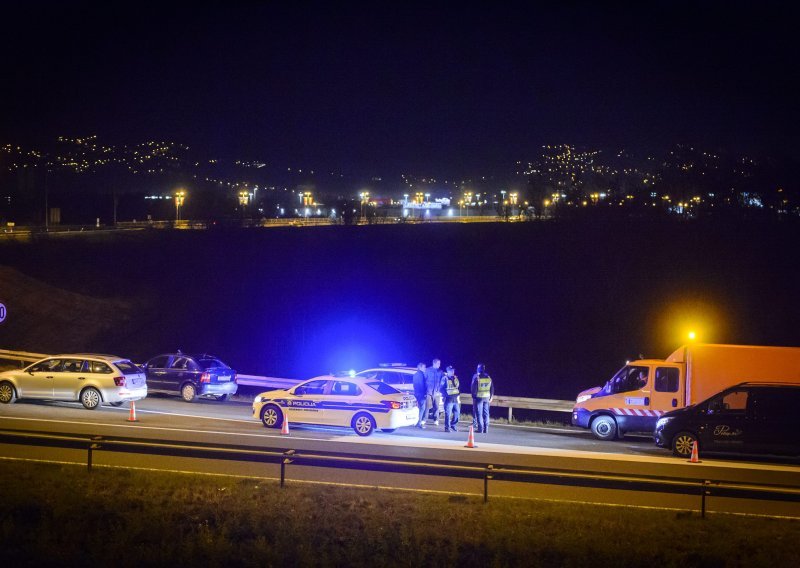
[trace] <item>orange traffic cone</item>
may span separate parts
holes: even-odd
[[[130,422],[135,422],[139,420],[136,417],[135,405],[135,401],[132,400],[130,403],[130,409],[129,416],[126,420]]]
[[[467,443],[465,446],[467,448],[476,448],[477,446],[474,441],[474,432],[473,425],[470,425]]]
[[[289,430],[289,422],[288,417],[284,416],[281,432],[281,435],[289,435],[290,431]]]
[[[698,443],[696,440],[693,443],[691,455],[689,462],[690,463],[701,463],[701,460],[699,460],[699,456]]]

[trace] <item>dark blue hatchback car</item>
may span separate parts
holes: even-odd
[[[180,394],[184,401],[192,402],[198,397],[210,397],[222,401],[237,392],[236,372],[217,358],[209,354],[191,355],[178,352],[158,355],[147,361],[143,366],[147,376],[147,384],[150,392],[163,392],[173,394]]]

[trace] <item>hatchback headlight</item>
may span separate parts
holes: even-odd
[[[663,429],[663,427],[673,418],[669,417],[662,417],[657,420],[656,425],[656,429]]]

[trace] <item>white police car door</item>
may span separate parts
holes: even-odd
[[[296,386],[293,392],[294,396],[286,400],[287,404],[284,410],[287,414],[290,422],[317,424],[327,424],[323,403],[326,397],[325,394],[329,381],[327,380],[311,380]]]
[[[350,426],[354,413],[363,394],[361,388],[356,384],[352,382],[344,380],[337,380],[332,382],[330,393],[325,404],[325,412],[327,423],[342,426]]]

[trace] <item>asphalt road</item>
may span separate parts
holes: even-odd
[[[78,403],[35,402],[21,401],[11,405],[0,405],[0,429],[167,440],[216,445],[235,444],[260,448],[293,449],[299,452],[345,452],[370,458],[377,455],[416,461],[441,461],[483,467],[487,465],[612,474],[659,476],[701,481],[705,479],[737,484],[763,483],[800,488],[800,464],[795,460],[742,460],[704,457],[702,464],[690,464],[657,447],[647,437],[629,437],[617,442],[600,442],[584,429],[507,425],[493,425],[488,434],[476,434],[477,448],[465,448],[467,423],[458,433],[446,433],[441,426],[424,429],[404,428],[390,434],[379,431],[363,439],[347,429],[292,425],[290,436],[282,436],[278,430],[267,429],[251,415],[251,403],[244,401],[217,402],[202,399],[190,405],[175,397],[152,394],[136,405],[138,422],[128,422],[128,409],[104,406],[95,411],[84,410]],[[592,502],[676,509],[699,509],[699,496],[587,488],[559,485],[491,481],[489,493],[494,496]],[[292,465],[287,467],[288,482],[320,482],[482,495],[483,481],[476,479],[309,467]],[[279,466],[275,464],[104,452],[94,452],[94,465],[279,478]],[[795,517],[800,518],[800,503],[766,502],[710,497],[707,504],[708,510]],[[0,444],[0,457],[86,464],[86,451]]]

